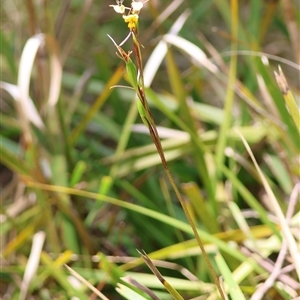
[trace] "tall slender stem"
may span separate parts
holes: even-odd
[[[189,223],[192,228],[194,234],[205,260],[211,274],[214,280],[218,290],[221,296],[222,300],[226,300],[224,292],[214,271],[211,263],[205,250],[199,234],[185,203],[176,185],[167,163],[156,127],[154,120],[152,116],[147,102],[144,84],[143,70],[142,57],[141,53],[139,40],[137,36],[137,31],[132,33],[134,47],[134,51],[136,59],[138,71],[138,76],[137,93],[140,100],[147,114],[146,122],[148,123],[148,129],[151,137],[155,145],[163,166],[166,174],[175,193],[180,203]],[[141,116],[144,122],[146,117]]]

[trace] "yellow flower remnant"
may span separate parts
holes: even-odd
[[[130,30],[131,31],[136,28],[139,16],[137,15],[139,14],[132,14],[125,16],[124,14],[123,16],[124,20],[127,24],[128,22],[128,27]]]

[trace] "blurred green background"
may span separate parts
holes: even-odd
[[[172,286],[178,290],[184,299],[217,299],[216,289],[181,207],[168,181],[149,134],[137,115],[134,90],[123,87],[129,85],[124,70],[124,64],[116,54],[117,50],[107,35],[119,43],[128,35],[128,27],[110,5],[116,5],[114,1],[71,0],[53,1],[24,1],[2,0],[1,5],[1,223],[1,293],[4,299],[95,299],[95,293],[84,283],[79,283],[64,265],[70,266],[110,299],[154,299],[149,292],[125,283],[123,276],[129,276],[154,291],[160,299],[173,299],[138,257],[137,249],[146,251]],[[273,1],[179,0],[169,1],[149,0],[139,14],[139,35],[144,63],[147,67],[146,80],[150,78],[150,69],[154,75],[147,97],[160,135],[171,172],[184,198],[218,276],[222,276],[226,291],[232,299],[242,299],[236,288],[246,299],[296,299],[300,289],[295,268],[287,271],[285,278],[276,276],[271,287],[265,285],[281,250],[288,248],[279,270],[289,265],[297,264],[291,251],[293,244],[299,246],[299,204],[296,196],[299,189],[299,92],[300,88],[299,1]],[[176,47],[176,39],[169,36],[167,55],[156,47],[166,40],[167,33],[183,38]],[[289,86],[287,93],[280,92],[274,70],[281,80],[285,76]],[[285,247],[281,231],[284,225],[292,238]],[[125,51],[133,50],[131,38],[122,46]],[[260,284],[265,288],[262,298],[258,294]],[[260,259],[246,260],[255,253],[259,254]],[[256,167],[251,156],[252,152],[257,162]],[[123,290],[114,289],[121,283]],[[130,7],[130,1],[122,3]],[[212,72],[207,65],[216,68]],[[246,149],[248,143],[252,151]]]

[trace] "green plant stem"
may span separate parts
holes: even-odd
[[[235,93],[233,87],[235,85],[236,79],[237,55],[235,54],[237,49],[237,44],[236,40],[238,37],[238,2],[235,0],[231,0],[231,11],[232,19],[231,28],[233,39],[232,43],[231,48],[233,55],[231,56],[230,67],[228,76],[229,76],[227,89],[225,101],[225,114],[224,121],[220,128],[220,132],[216,147],[216,154],[218,171],[218,175],[216,178],[220,177],[221,174],[220,167],[223,163],[225,155],[224,150],[226,146],[227,138],[227,133],[229,129],[232,118],[232,109],[234,101],[234,97]]]

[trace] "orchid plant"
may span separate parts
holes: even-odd
[[[210,261],[206,253],[202,242],[194,222],[182,197],[176,185],[167,163],[155,123],[149,108],[146,96],[143,73],[143,67],[141,51],[142,44],[140,42],[138,28],[139,16],[145,2],[136,1],[132,0],[130,8],[123,5],[123,0],[117,0],[117,5],[109,5],[114,9],[116,13],[121,14],[129,29],[129,33],[123,41],[118,45],[111,36],[108,35],[118,50],[117,55],[125,62],[127,75],[129,82],[136,93],[138,98],[137,105],[139,114],[143,122],[148,129],[151,137],[155,145],[164,169],[169,180],[181,205],[190,225],[213,278],[220,294],[222,300],[226,300],[223,290],[213,269]],[[161,280],[166,289],[173,295],[174,299],[183,299],[165,280]],[[130,37],[132,37],[133,43],[133,51],[126,52],[121,46],[126,43]],[[159,274],[155,267],[144,253],[142,257],[146,263],[155,274]],[[136,66],[130,57],[133,52],[136,60]]]

